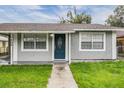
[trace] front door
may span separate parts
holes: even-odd
[[[55,34],[55,45],[54,58],[57,59],[65,59],[65,34]]]

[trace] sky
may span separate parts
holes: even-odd
[[[66,18],[66,15],[69,10],[73,10],[73,8],[74,6],[68,6],[63,5],[65,6],[60,5],[56,6],[58,5],[46,5],[48,6],[40,5],[42,6],[38,5],[9,5],[5,6],[7,5],[0,5],[0,23],[56,23],[60,21],[59,17],[63,17]],[[97,24],[105,24],[105,20],[107,19],[109,15],[113,14],[114,9],[118,6],[104,5],[105,6],[101,5],[97,6],[95,5],[91,5],[88,6],[84,5],[81,6],[75,6],[78,9],[77,10],[78,13],[82,13],[82,12],[92,16],[92,23]]]

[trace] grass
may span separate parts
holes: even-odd
[[[52,67],[51,65],[10,65],[6,66],[0,66],[0,88],[42,88],[47,87],[48,79],[49,78],[51,73]]]
[[[70,66],[72,72],[75,80],[78,85],[78,87],[83,88],[124,88],[124,62],[120,61],[118,62],[91,62],[76,63],[72,63]]]

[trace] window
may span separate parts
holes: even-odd
[[[81,41],[81,49],[91,49],[92,47],[92,38],[90,34],[82,34]]]
[[[47,50],[47,47],[48,45],[47,46],[48,40],[47,36],[48,38],[47,34],[23,34],[22,37],[22,45],[24,46],[22,46],[24,50]]]
[[[92,36],[93,40],[92,38],[93,42],[91,43],[93,43],[93,47],[91,48],[96,49],[103,49],[104,47],[104,34],[93,34]]]
[[[34,45],[35,37],[34,39],[33,34],[24,34],[23,43],[24,41],[24,49],[34,49]]]
[[[46,49],[46,35],[42,35],[42,36],[37,34],[36,37],[36,49]]]
[[[80,50],[104,50],[105,46],[104,48],[105,41],[104,43],[105,39],[105,33],[99,32],[80,32],[80,38],[79,36],[80,40],[80,44],[79,47],[80,45]]]

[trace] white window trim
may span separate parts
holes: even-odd
[[[48,42],[49,38],[48,37],[48,33],[46,33],[47,37],[46,42],[46,49],[24,49],[24,45],[23,40],[24,34],[25,33],[21,34],[21,50],[24,51],[30,51],[28,52],[33,51],[33,52],[37,51],[35,52],[40,51],[48,51]]]
[[[104,34],[104,42],[103,49],[81,49],[81,33],[82,33],[84,32],[79,32],[79,51],[105,51],[106,49],[106,32],[99,32],[103,34]],[[94,32],[90,32],[93,33],[94,33]],[[96,33],[97,32],[95,32],[95,33]]]

